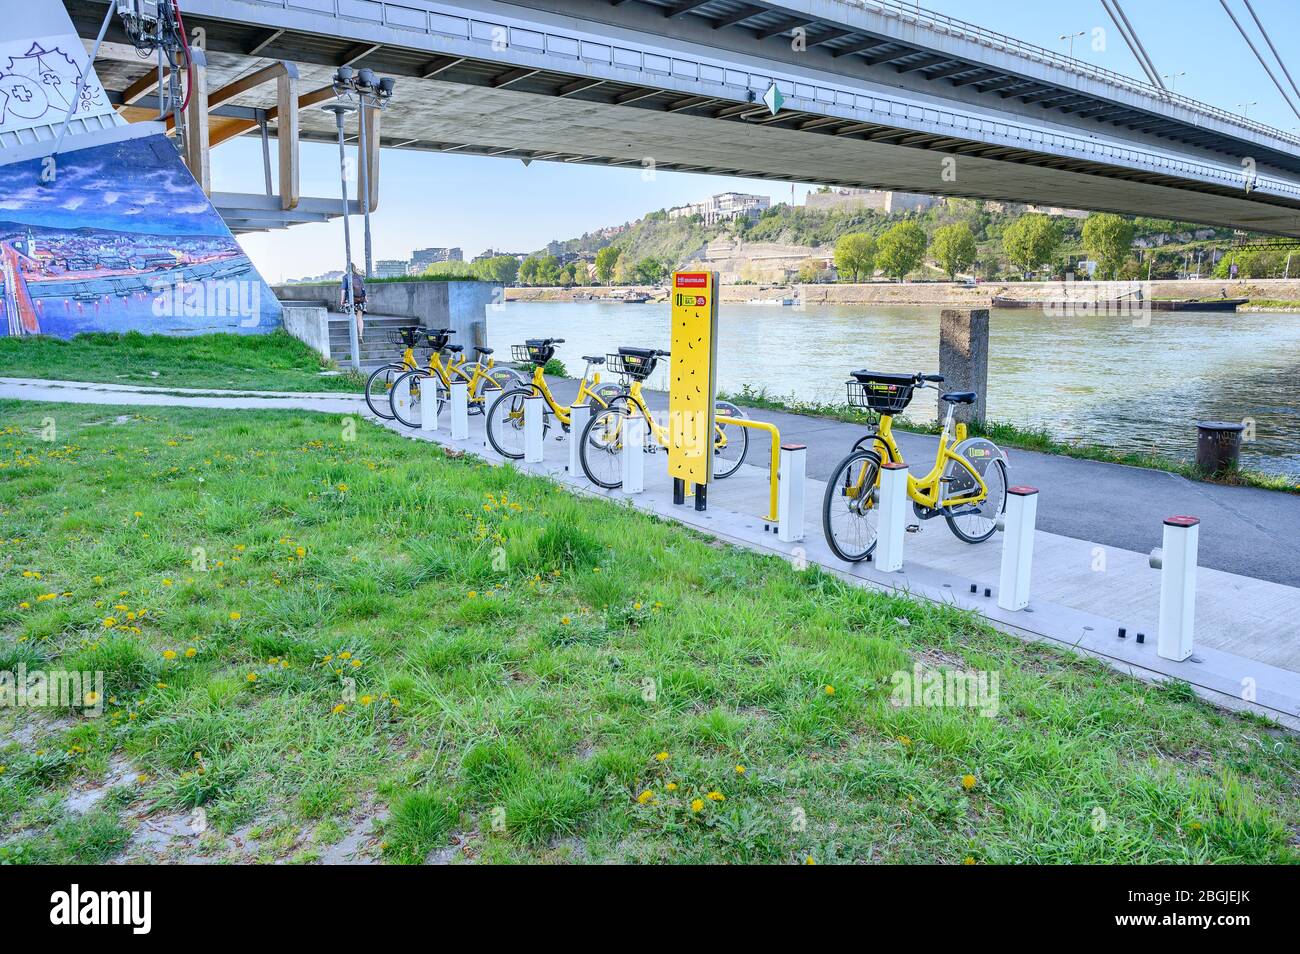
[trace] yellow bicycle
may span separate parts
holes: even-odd
[[[620,346],[619,353],[607,355],[606,366],[629,381],[629,386],[611,401],[609,408],[594,413],[580,439],[579,456],[584,473],[591,482],[605,489],[616,489],[622,486],[622,455],[624,451],[624,423],[631,414],[643,417],[647,423],[643,453],[654,454],[660,448],[668,448],[670,439],[669,429],[657,423],[645,400],[642,385],[655,369],[660,357],[671,357],[668,351]],[[748,433],[744,427],[719,421],[714,426],[714,453],[713,478],[720,479],[733,475],[744,461],[748,450]],[[719,418],[743,419],[744,415],[740,408],[726,401],[717,401],[714,415]]]
[[[522,383],[524,377],[514,369],[495,366],[492,348],[475,347],[476,359],[470,363],[464,358],[462,346],[448,344],[449,335],[456,333],[450,329],[436,329],[426,333],[428,344],[432,350],[427,368],[412,367],[397,376],[389,390],[389,407],[392,417],[408,427],[420,427],[423,414],[431,409],[435,417],[449,398],[451,382],[459,380],[467,384],[469,414],[483,414],[485,400],[484,391],[490,384],[502,388]],[[396,397],[403,392],[403,379],[410,398],[403,407]]]
[[[837,556],[850,563],[868,559],[877,544],[881,467],[885,462],[905,462],[892,433],[893,416],[907,407],[917,389],[938,388],[945,378],[937,374],[895,374],[864,371],[852,371],[853,379],[847,382],[848,404],[879,414],[877,429],[856,442],[850,454],[836,467],[826,487],[823,505],[823,529],[828,543]],[[932,469],[922,477],[907,476],[907,492],[919,521],[943,516],[952,532],[966,543],[986,541],[996,530],[996,520],[1006,505],[1007,479],[1006,453],[986,438],[968,437],[964,423],[954,423],[955,406],[975,402],[976,392],[940,392],[940,400],[948,405]]]
[[[511,383],[493,402],[487,413],[487,436],[493,448],[504,457],[518,460],[524,457],[524,400],[539,395],[544,401],[544,437],[557,421],[563,432],[569,432],[571,420],[569,407],[558,402],[546,381],[544,369],[555,353],[556,345],[564,343],[562,338],[527,339],[525,345],[512,345],[512,356],[515,362],[533,367],[531,381]],[[583,356],[585,366],[575,403],[586,402],[601,408],[608,407],[611,400],[622,393],[622,387],[612,383],[601,384],[599,372],[591,369],[605,364],[605,357]]]

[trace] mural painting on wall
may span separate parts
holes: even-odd
[[[278,302],[180,159],[174,145],[162,135],[151,135],[60,154],[52,181],[42,181],[43,159],[0,165],[0,334],[69,336],[86,331],[138,331],[150,333],[265,332],[279,325],[281,312]]]

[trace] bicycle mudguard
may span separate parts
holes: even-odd
[[[1006,465],[1007,457],[1004,451],[991,441],[982,437],[970,437],[950,449],[955,454],[964,458],[983,478],[993,461],[1000,460]],[[976,490],[977,486],[969,474],[955,462],[950,461],[945,476],[948,480],[944,496],[948,498],[961,497]]]

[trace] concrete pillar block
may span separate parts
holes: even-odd
[[[807,452],[806,444],[781,444],[779,456],[778,495],[778,539],[784,542],[796,542],[804,539],[804,520],[806,464]]]
[[[999,607],[1011,611],[1023,610],[1028,604],[1029,598],[1038,493],[1036,488],[1025,486],[1015,486],[1008,489],[1006,511],[1003,520],[1004,535],[997,602]]]
[[[469,435],[468,414],[468,382],[461,380],[451,382],[450,393],[450,418],[451,436],[453,440],[467,440]]]
[[[645,418],[636,413],[632,413],[623,419],[622,490],[628,494],[638,494],[644,492],[644,451],[647,431]]]
[[[586,401],[570,406],[569,457],[568,472],[575,476],[583,472],[580,458],[581,440],[591,417],[591,405]]]
[[[545,405],[540,395],[524,398],[524,462],[529,463],[541,463],[543,459]]]
[[[1199,535],[1199,519],[1192,516],[1178,515],[1165,518],[1160,562],[1161,576],[1160,608],[1157,652],[1160,657],[1181,662],[1192,655],[1196,581]]]
[[[878,505],[880,509],[877,543],[874,556],[876,567],[883,572],[893,572],[902,570],[904,539],[906,529],[908,468],[905,463],[887,462],[882,465],[881,469]]]
[[[968,423],[974,420],[987,420],[988,355],[989,341],[989,309],[945,309],[941,312],[939,372],[945,376],[944,389],[951,391],[975,391],[979,396],[973,405],[955,405],[955,420]]]

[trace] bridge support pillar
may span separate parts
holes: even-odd
[[[955,420],[967,423],[976,420],[986,420],[988,369],[989,309],[945,309],[941,312],[939,372],[945,376],[944,389],[951,391],[975,391],[978,395],[974,405],[955,405],[954,410]]]

